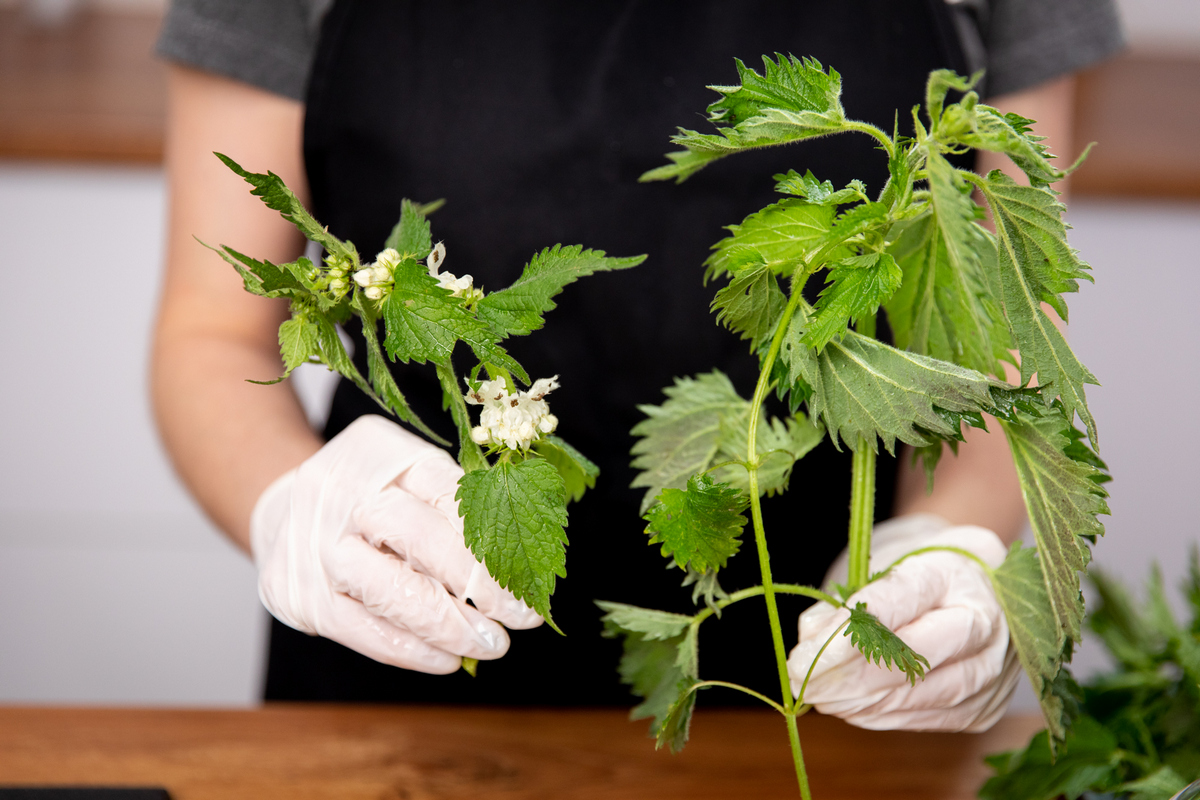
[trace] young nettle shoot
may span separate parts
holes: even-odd
[[[267,384],[283,380],[301,363],[319,363],[349,379],[383,409],[442,445],[450,445],[416,416],[389,370],[388,361],[432,363],[458,434],[457,459],[465,471],[457,495],[466,544],[497,581],[556,627],[549,609],[557,578],[565,576],[567,506],[595,484],[598,468],[554,433],[558,424],[544,397],[559,386],[557,376],[531,381],[523,367],[500,345],[508,337],[527,335],[543,326],[543,314],[555,307],[552,298],[577,279],[597,272],[626,269],[640,264],[645,257],[609,258],[601,251],[555,245],[533,256],[516,282],[507,288],[486,292],[468,275],[457,276],[442,269],[447,250],[443,242],[434,243],[428,217],[442,202],[421,205],[404,199],[399,220],[373,262],[363,263],[353,243],[340,240],[317,222],[276,174],[250,173],[226,156],[216,154],[232,170],[253,186],[253,192],[326,252],[318,264],[306,258],[280,265],[252,258],[224,245],[212,248],[240,273],[246,290],[259,296],[288,298],[293,315],[278,330],[285,374]],[[359,316],[366,345],[367,376],[363,376],[345,349],[336,328]],[[461,378],[451,361],[456,349],[469,352],[476,366]],[[478,424],[473,426],[468,404],[482,407]]]
[[[634,453],[649,540],[685,571],[703,608],[689,616],[601,601],[607,635],[625,637],[620,675],[643,700],[633,716],[650,718],[659,746],[684,747],[697,690],[723,686],[753,695],[785,715],[801,796],[811,797],[795,718],[806,712],[805,681],[792,693],[777,595],[803,595],[845,611],[845,622],[829,637],[847,636],[868,660],[921,681],[929,662],[880,622],[874,609],[845,599],[875,579],[869,572],[877,451],[906,443],[923,462],[930,480],[944,449],[963,441],[963,424],[984,429],[986,414],[997,419],[1011,447],[1037,547],[1015,546],[995,570],[980,560],[1006,617],[1012,645],[1040,697],[1052,743],[1064,737],[1063,669],[1084,618],[1079,582],[1106,510],[1105,467],[1095,454],[1096,430],[1083,387],[1097,381],[1072,352],[1042,304],[1068,318],[1064,295],[1090,279],[1087,266],[1067,243],[1063,207],[1049,185],[1065,176],[1026,119],[981,104],[971,81],[942,69],[929,75],[923,116],[914,108],[909,137],[845,117],[839,74],[810,59],[764,57],[762,75],[738,61],[739,85],[713,87],[721,97],[708,108],[713,134],[680,129],[668,164],[644,174],[642,180],[684,180],[714,162],[736,153],[844,132],[869,135],[887,163],[890,179],[874,194],[858,179],[841,189],[805,170],[773,176],[781,199],[733,225],[705,263],[705,279],[727,279],[712,301],[718,322],[746,340],[761,369],[753,397],[747,402],[719,371],[676,380],[660,406],[644,406]],[[787,489],[793,464],[825,438],[852,451],[849,580],[836,597],[812,587],[774,582],[760,498]],[[782,695],[778,699],[720,680],[700,680],[698,653],[700,625],[731,604],[760,596],[765,601]],[[749,522],[763,583],[726,594],[716,575],[738,551]],[[1005,153],[1029,179],[1026,186],[997,171],[984,176],[954,166],[947,157],[973,149]],[[894,335],[894,346],[876,339],[876,320],[882,309]],[[763,405],[773,392],[791,413],[770,418]],[[1005,361],[1020,368],[1020,386],[1000,381]],[[802,291],[815,277],[825,284],[815,304]],[[985,200],[996,230],[990,230],[974,192]],[[806,528],[804,536],[843,534]]]

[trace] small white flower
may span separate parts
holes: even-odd
[[[487,428],[481,425],[471,429],[471,437],[474,442],[481,445],[485,445],[489,443],[491,438],[491,434]]]
[[[369,268],[364,268],[354,273],[353,278],[355,282],[361,287],[365,288],[371,285],[372,281],[372,270]]]
[[[434,246],[427,259],[427,267],[431,276],[437,276],[446,253],[446,249],[443,242],[439,242]]]
[[[378,300],[382,298],[383,294],[382,286],[369,286],[364,291],[364,295],[371,300]]]
[[[335,290],[339,290],[344,288],[348,285],[345,280],[341,278],[336,278],[331,280],[329,284],[329,288]]]
[[[389,276],[400,263],[401,257],[397,250],[391,248],[387,248],[376,255],[376,265],[387,270]]]
[[[531,387],[528,393],[533,400],[539,401],[543,399],[545,395],[559,388],[558,375],[547,378],[538,379]]]

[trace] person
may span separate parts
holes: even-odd
[[[836,3],[724,2],[453,3],[388,0],[175,1],[166,18],[158,51],[172,62],[166,164],[171,194],[166,272],[152,365],[153,400],[162,437],[180,475],[215,523],[256,560],[262,596],[273,613],[265,697],[282,700],[472,702],[551,705],[628,704],[629,693],[617,680],[618,643],[601,638],[595,598],[688,612],[692,599],[643,534],[628,453],[640,403],[656,403],[673,377],[721,368],[748,397],[757,364],[736,337],[714,325],[700,267],[722,228],[774,200],[772,173],[807,168],[838,186],[858,177],[878,191],[887,171],[866,137],[841,136],[725,159],[681,185],[637,183],[639,174],[662,163],[668,135],[712,101],[707,84],[734,82],[734,56],[753,66],[764,52],[813,56],[841,72],[847,114],[887,128],[921,100],[930,69],[988,67],[987,90],[1000,108],[1030,115],[1059,150],[1070,148],[1071,73],[1117,50],[1122,39],[1112,2],[857,0]],[[322,434],[313,433],[288,383],[264,387],[244,382],[280,373],[276,333],[287,306],[244,293],[237,275],[192,237],[281,263],[299,256],[303,241],[210,154],[224,152],[251,170],[278,173],[330,230],[368,256],[381,249],[404,198],[448,201],[430,220],[453,270],[489,288],[508,285],[535,251],[561,241],[649,259],[635,270],[592,277],[565,290],[542,330],[510,347],[532,376],[561,376],[552,401],[562,434],[603,469],[597,488],[570,509],[568,572],[552,599],[561,637],[485,576],[464,546],[453,498],[458,471],[446,453],[377,414],[379,409],[343,379]],[[978,729],[1002,713],[1016,675],[999,609],[977,570],[958,622],[923,634],[939,654],[923,691],[892,690],[884,710],[870,688],[827,682],[830,710],[865,726]],[[932,494],[905,455],[880,459],[878,509],[899,519],[879,526],[879,542],[922,542],[950,535],[998,559],[1024,526],[1023,502],[1003,437],[971,431],[957,458],[942,459]],[[845,542],[849,455],[826,443],[797,464],[787,493],[764,503],[777,580],[819,585]],[[757,604],[741,602],[703,634],[701,673],[772,693],[779,690],[765,614]],[[392,369],[421,418],[452,440],[433,369],[409,364]],[[756,560],[745,552],[720,573],[727,590],[758,584]],[[912,558],[933,579],[972,570],[960,556]],[[933,595],[907,620],[918,628],[951,600]],[[473,679],[458,669],[462,656],[486,659]],[[884,579],[871,587],[882,602],[901,589]],[[364,344],[354,322],[346,326],[364,370]],[[742,695],[709,693],[704,702],[742,702]],[[984,153],[981,166],[1006,168]]]

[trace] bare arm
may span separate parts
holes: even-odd
[[[1007,443],[997,423],[988,418],[990,433],[970,428],[956,458],[947,452],[935,471],[935,487],[932,493],[926,494],[923,467],[911,464],[911,450],[902,453],[897,485],[895,511],[896,515],[919,512],[935,512],[955,524],[977,524],[995,531],[1008,544],[1020,536],[1026,517],[1018,480]],[[1047,137],[1047,144],[1065,161],[1072,153],[1072,112],[1075,80],[1068,76],[1029,90],[988,101],[1003,112],[1014,111],[1037,121],[1035,132]],[[1024,177],[1006,156],[981,152],[976,165],[982,173],[998,168],[1024,183]],[[1054,188],[1065,192],[1065,181]],[[1015,372],[1007,378],[1015,381]]]
[[[276,478],[318,450],[322,443],[309,426],[289,385],[260,386],[244,382],[246,378],[269,379],[282,373],[276,330],[288,311],[285,303],[246,294],[235,271],[192,237],[214,244],[223,243],[278,263],[293,260],[301,253],[303,240],[293,228],[249,194],[248,187],[211,154],[222,151],[254,171],[275,170],[302,198],[308,193],[301,153],[303,105],[225,78],[180,67],[171,67],[166,163],[170,204],[165,276],[151,362],[152,398],[159,430],[177,471],[208,514],[242,549],[249,551],[249,515],[259,495]]]

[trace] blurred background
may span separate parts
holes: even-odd
[[[0,261],[7,290],[0,294],[0,336],[8,344],[0,417],[0,703],[251,705],[259,696],[266,627],[251,565],[212,528],[176,480],[153,431],[147,398],[145,368],[162,252],[165,189],[161,163],[166,72],[151,54],[164,4],[161,0],[0,0]],[[1105,385],[1088,391],[1100,427],[1102,453],[1115,475],[1107,537],[1094,549],[1097,566],[1139,587],[1155,561],[1172,587],[1185,575],[1187,549],[1200,539],[1191,500],[1200,489],[1200,427],[1189,412],[1200,392],[1200,373],[1188,367],[1200,343],[1196,304],[1200,286],[1200,4],[1195,0],[1120,0],[1130,44],[1125,54],[1081,75],[1075,111],[1078,142],[1100,142],[1088,164],[1071,180],[1072,243],[1092,265],[1097,281],[1071,298],[1070,340],[1082,359]],[[322,419],[331,383],[321,368],[302,367],[295,378],[312,419]],[[1103,656],[1087,641],[1075,662],[1083,676],[1105,666]],[[37,275],[39,292],[18,291],[22,274]],[[1013,709],[1034,710],[1037,705],[1026,686]]]

